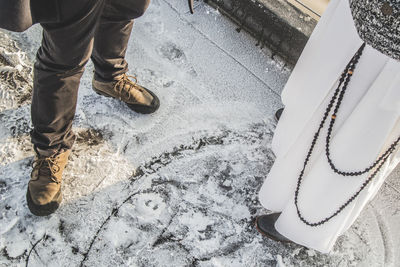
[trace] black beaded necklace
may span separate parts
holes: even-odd
[[[338,85],[326,109],[322,120],[321,121],[318,129],[314,135],[310,148],[307,155],[302,169],[298,178],[297,183],[294,200],[298,216],[302,222],[310,226],[319,226],[325,223],[337,215],[352,202],[371,181],[376,175],[392,153],[400,141],[400,136],[396,139],[386,151],[370,166],[360,171],[355,171],[351,172],[347,171],[342,171],[337,168],[333,162],[330,155],[330,144],[333,126],[336,120],[338,111],[353,73],[365,47],[365,43],[364,42],[352,58],[345,68],[339,80]],[[336,173],[343,176],[359,176],[368,172],[375,168],[375,169],[361,186],[359,190],[355,193],[331,215],[317,222],[311,222],[304,218],[300,211],[298,203],[298,198],[303,176],[321,131],[335,103],[335,106],[332,114],[326,137],[326,144],[325,151],[331,169]]]

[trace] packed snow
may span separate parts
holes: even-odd
[[[255,215],[267,213],[258,202],[257,193],[275,158],[270,148],[275,125],[272,113],[282,105],[279,95],[290,73],[291,69],[269,51],[255,46],[256,41],[244,32],[237,33],[236,26],[204,3],[197,2],[194,15],[189,14],[185,0],[153,0],[148,12],[136,21],[126,60],[131,64],[129,74],[137,76],[140,83],[156,92],[161,100],[161,108],[153,115],[141,115],[133,113],[123,103],[96,95],[91,88],[93,66],[89,63],[81,83],[78,105],[74,126],[77,139],[64,175],[63,186],[64,197],[63,204],[55,214],[45,217],[35,217],[29,213],[25,198],[34,153],[29,138],[30,125],[30,102],[32,87],[32,67],[41,36],[41,29],[37,25],[21,35],[0,30],[0,266],[251,266],[398,266],[400,262],[400,172],[399,167],[389,178],[378,195],[368,206],[350,230],[340,238],[331,254],[324,254],[293,244],[282,244],[262,237],[254,228]]]

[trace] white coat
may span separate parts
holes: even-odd
[[[307,226],[298,218],[294,203],[294,194],[298,178],[311,142],[336,87],[338,79],[347,64],[363,42],[357,34],[351,14],[348,0],[332,0],[312,34],[282,93],[282,100],[285,108],[276,129],[272,145],[276,160],[259,193],[259,200],[266,209],[282,213],[275,225],[279,232],[296,243],[326,253],[331,250],[337,238],[351,226],[369,200],[376,194],[385,179],[400,161],[400,152],[399,145],[378,174],[356,199],[337,216],[323,225],[315,227]],[[386,56],[367,45],[347,89],[334,126],[331,144],[331,157],[338,168],[347,171],[358,171],[370,166],[391,143],[400,136],[400,62]],[[327,121],[316,146],[304,176],[299,195],[299,207],[305,218],[314,223],[331,215],[355,193],[367,178],[368,173],[357,177],[341,176],[331,170],[325,154],[325,142]]]

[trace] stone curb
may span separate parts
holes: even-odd
[[[257,40],[256,46],[264,47],[265,46],[272,50],[273,53],[278,55],[284,59],[288,65],[295,65],[301,53],[317,22],[317,21],[301,11],[289,3],[285,0],[204,0],[206,3],[215,8],[235,22],[238,26],[237,30],[239,33],[242,29],[253,35]]]

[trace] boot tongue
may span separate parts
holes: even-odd
[[[33,148],[40,157],[45,157],[47,158],[52,156],[56,154],[57,154],[58,150],[56,149],[42,149],[38,147]]]
[[[52,174],[47,164],[48,163],[44,163],[39,170],[39,175],[42,176],[48,176],[48,177],[52,176]]]
[[[40,158],[50,158],[57,154],[58,151],[57,150],[49,149],[44,150],[37,147],[34,148],[34,149]],[[50,169],[51,164],[46,160],[45,161],[40,164],[42,164],[40,167],[38,171],[39,172],[39,176],[44,176],[51,177],[52,175],[52,173]]]

